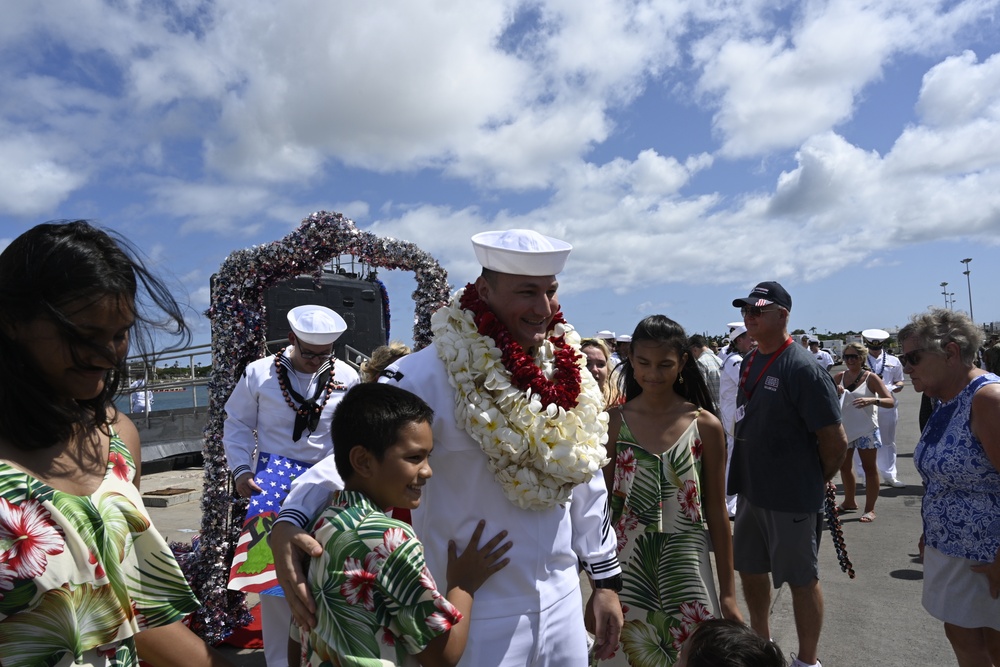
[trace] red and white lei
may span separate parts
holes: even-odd
[[[445,364],[451,385],[456,389],[456,420],[486,453],[490,467],[509,500],[523,509],[547,509],[567,502],[574,486],[588,482],[606,464],[607,419],[599,386],[586,369],[585,357],[579,353],[580,336],[557,313],[549,336],[531,358],[479,298],[471,283],[457,292],[450,303],[432,315],[431,326],[438,355]]]

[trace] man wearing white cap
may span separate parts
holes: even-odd
[[[577,667],[589,663],[578,568],[586,570],[595,592],[588,605],[588,616],[595,619],[596,653],[606,658],[617,646],[623,618],[620,603],[621,571],[607,513],[607,493],[601,469],[606,457],[607,414],[603,412],[603,398],[578,349],[579,337],[559,313],[556,276],[563,268],[571,245],[528,230],[479,233],[471,239],[483,274],[432,317],[434,344],[397,361],[387,369],[388,380],[421,396],[435,410],[433,470],[419,508],[412,512],[414,529],[424,544],[427,564],[436,581],[445,581],[449,543],[466,543],[481,518],[487,519],[487,535],[506,529],[513,545],[508,566],[478,589],[465,652],[460,664],[468,667],[521,666]],[[271,534],[280,578],[289,594],[297,621],[314,625],[314,606],[290,545],[315,556],[319,547],[289,521],[312,515],[332,487],[322,478],[323,462],[296,484]],[[573,433],[569,440],[558,433]]]
[[[888,389],[894,393],[900,392],[904,385],[904,377],[902,365],[898,358],[884,351],[884,343],[889,337],[889,332],[879,329],[867,329],[862,332],[863,341],[868,349],[868,367],[881,378]],[[892,408],[880,407],[878,411],[878,424],[882,445],[877,454],[877,464],[882,480],[882,485],[899,488],[907,485],[898,479],[896,466],[897,450],[895,436],[898,417],[898,410],[895,404]],[[875,483],[875,480],[866,480],[866,483]]]
[[[723,361],[720,373],[720,405],[720,417],[726,433],[727,443],[727,455],[726,478],[728,487],[728,480],[733,448],[733,437],[740,369],[743,358],[754,346],[754,341],[743,324],[739,324],[730,330],[730,342],[726,356]],[[726,499],[728,512],[730,517],[735,517],[738,494],[728,494]]]
[[[333,357],[333,344],[347,328],[345,321],[334,311],[323,306],[303,305],[289,310],[289,345],[278,353],[250,363],[226,403],[223,444],[238,495],[251,500],[234,559],[229,584],[230,589],[260,593],[264,649],[268,667],[288,666],[287,650],[291,612],[275,578],[266,541],[266,527],[275,517],[293,479],[332,451],[330,429],[333,412],[346,390],[358,382],[358,375],[349,365]]]
[[[831,355],[826,351],[820,348],[820,341],[816,338],[811,338],[808,342],[808,349],[819,365],[826,370],[830,370],[834,366],[834,361]]]
[[[628,334],[620,334],[615,337],[614,351],[612,354],[612,361],[615,366],[620,365],[628,355],[631,344],[632,337]]]

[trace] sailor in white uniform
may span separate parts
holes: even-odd
[[[311,465],[323,459],[332,449],[330,430],[333,412],[346,390],[358,382],[358,374],[349,365],[332,357],[334,341],[348,328],[345,322],[335,311],[322,306],[306,305],[291,309],[287,316],[291,331],[288,336],[289,346],[278,353],[250,363],[226,402],[223,443],[238,495],[248,498],[263,491],[255,481],[255,472],[259,458],[277,455]],[[287,651],[291,613],[285,598],[277,595],[261,595],[262,629],[267,667],[284,667],[288,666]]]
[[[889,333],[880,329],[867,329],[862,332],[863,340],[869,352],[867,362],[870,369],[881,378],[888,389],[894,393],[900,392],[904,385],[904,375],[902,365],[898,358],[884,351],[883,344],[889,337]],[[877,464],[880,473],[882,485],[897,488],[905,488],[906,484],[898,479],[896,466],[897,450],[895,438],[899,410],[895,406],[891,408],[880,407],[878,411],[879,428],[882,445],[878,451]]]
[[[440,348],[485,338],[477,333],[461,333],[451,323],[446,330],[435,329],[435,343],[390,365],[384,379],[417,394],[435,410],[433,473],[424,490],[421,505],[412,512],[413,526],[425,547],[426,562],[436,581],[445,581],[449,541],[464,545],[480,519],[485,518],[489,535],[505,529],[513,545],[503,575],[491,578],[477,591],[466,650],[460,664],[467,667],[533,666],[578,667],[589,663],[578,569],[587,571],[594,591],[587,610],[593,610],[598,654],[606,657],[617,645],[623,618],[617,592],[622,587],[615,532],[610,529],[605,482],[599,468],[588,480],[573,487],[568,502],[529,510],[514,503],[499,476],[490,469],[484,445],[470,434],[469,424],[456,422],[456,401],[463,402],[458,366],[441,361]],[[476,234],[472,242],[484,271],[475,284],[466,287],[477,291],[481,300],[529,355],[543,344],[557,308],[555,276],[562,270],[571,245],[528,230]],[[294,526],[306,526],[335,486],[323,476],[334,464],[324,461],[295,483],[270,536],[280,579],[289,595],[301,590],[298,600],[307,599],[305,578],[294,562],[292,545],[307,553],[315,553],[307,535]],[[314,620],[305,601],[300,610],[292,600],[293,611],[300,623]],[[583,391],[603,405],[596,384],[585,378]],[[516,446],[524,446],[526,432],[512,425]]]
[[[720,374],[720,417],[726,433],[727,447],[726,481],[728,486],[729,469],[734,443],[733,439],[739,382],[740,369],[743,357],[753,348],[754,342],[743,323],[730,329],[730,341]],[[727,495],[726,500],[729,517],[735,517],[738,494]]]

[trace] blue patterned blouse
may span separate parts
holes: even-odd
[[[980,388],[988,384],[1000,383],[1000,377],[994,374],[985,374],[976,377],[953,399],[938,406],[926,425],[914,453],[914,461],[926,487],[922,507],[925,543],[947,555],[987,563],[993,562],[1000,547],[1000,474],[988,457],[981,443],[973,434],[970,427],[970,416],[973,397]]]

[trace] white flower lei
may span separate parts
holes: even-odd
[[[433,340],[439,356],[445,364],[451,385],[456,389],[456,420],[487,454],[490,468],[510,501],[524,509],[547,509],[567,502],[574,486],[588,482],[607,463],[606,452],[608,417],[603,408],[603,398],[596,382],[586,367],[586,356],[579,355],[578,363],[581,368],[581,388],[576,407],[567,411],[553,403],[543,408],[539,397],[512,385],[510,374],[501,361],[502,353],[492,338],[479,334],[472,313],[459,305],[464,289],[460,289],[447,306],[441,308],[431,318]],[[547,338],[535,354],[535,361],[549,380],[553,375],[555,358],[552,344]],[[563,335],[567,344],[579,350],[580,338],[571,325],[557,325],[552,334]]]

